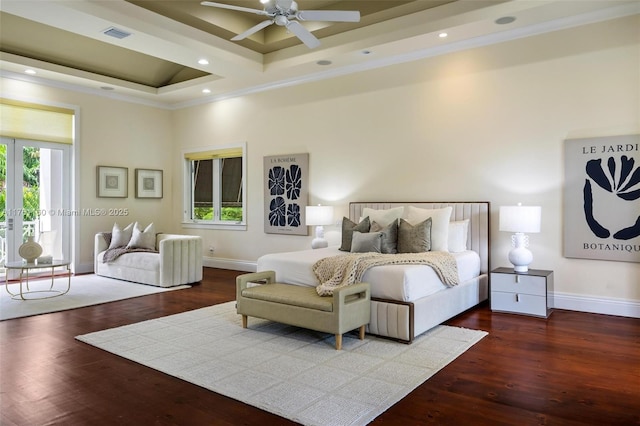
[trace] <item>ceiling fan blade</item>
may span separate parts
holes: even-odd
[[[249,8],[219,3],[207,1],[204,1],[199,4],[206,6],[216,7],[219,8],[232,10],[252,13],[265,16],[270,16],[272,15],[264,10],[262,10]]]
[[[286,24],[286,28],[296,35],[308,48],[312,49],[320,45],[320,41],[310,32],[305,28],[297,21],[290,21]]]
[[[296,16],[299,20],[308,21],[316,21],[339,22],[360,22],[360,11],[353,11],[309,10],[306,11],[299,11]]]
[[[292,6],[293,0],[276,0],[276,7],[281,10],[286,11],[288,11]]]
[[[274,21],[272,20],[265,20],[244,32],[238,35],[237,35],[230,40],[234,41],[238,41],[243,39],[253,34],[274,23]]]

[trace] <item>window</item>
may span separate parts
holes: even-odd
[[[210,147],[203,150],[184,152],[184,177],[185,187],[184,216],[183,224],[187,226],[241,229],[245,229],[246,203],[245,175],[246,171],[245,153],[245,144],[225,147]]]

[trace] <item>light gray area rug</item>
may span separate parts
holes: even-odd
[[[12,300],[4,285],[0,289],[0,320],[10,319],[66,310],[152,294],[191,287],[187,285],[165,288],[112,279],[91,274],[71,276],[71,286],[69,292],[63,295],[47,299],[29,300]],[[51,279],[37,279],[30,281],[30,290],[48,289],[51,284]],[[67,276],[54,279],[54,289],[67,289]],[[12,293],[19,293],[19,284],[11,283],[9,288]],[[27,295],[31,297],[35,295]]]
[[[440,325],[419,337],[410,345],[368,336],[361,342],[354,333],[343,336],[343,350],[335,351],[334,336],[249,317],[249,329],[241,328],[241,317],[235,312],[235,302],[222,304],[134,324],[78,336],[79,340],[218,393],[303,424],[324,426],[339,425],[363,425],[370,422],[485,336],[486,332]]]

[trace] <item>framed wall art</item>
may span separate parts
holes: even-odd
[[[163,197],[163,170],[146,169],[135,169],[135,198],[153,198],[158,199]]]
[[[264,229],[266,233],[301,235],[308,235],[308,228],[305,224],[305,209],[308,198],[308,167],[309,157],[307,153],[299,154],[281,155],[264,157]]]
[[[97,197],[108,198],[124,198],[128,197],[128,168],[121,167],[101,166],[97,166],[96,171],[96,184],[97,182],[96,193]]]
[[[564,232],[564,257],[634,262],[640,262],[640,135],[618,136],[565,140]]]

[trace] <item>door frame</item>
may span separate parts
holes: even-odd
[[[69,193],[72,212],[77,212],[80,205],[80,176],[79,169],[80,165],[81,129],[80,122],[81,115],[80,106],[58,102],[45,101],[40,99],[28,98],[24,98],[17,96],[5,95],[4,99],[58,108],[62,108],[73,111],[73,142],[71,146],[71,162],[69,182],[70,186]],[[80,221],[75,213],[70,218],[70,238],[66,239],[70,242],[70,271],[73,273],[93,271],[93,262],[83,265],[80,264],[80,254],[81,250],[80,243]]]
[[[59,209],[42,210],[37,215],[41,217],[45,215],[62,217],[62,233],[72,237],[73,231],[72,216],[64,213],[73,211],[72,190],[73,186],[72,175],[73,153],[72,145],[58,143],[15,138],[1,137],[1,143],[6,145],[6,182],[7,186],[6,207],[6,214],[7,228],[5,261],[9,262],[21,260],[17,254],[22,242],[23,216],[21,212],[23,207],[22,192],[23,179],[21,177],[24,163],[23,154],[23,147],[34,147],[40,149],[58,150],[62,152],[61,176],[62,180],[61,195],[61,203],[63,207]],[[63,258],[71,260],[73,258],[71,238],[61,238]],[[9,279],[16,278],[10,275]]]

